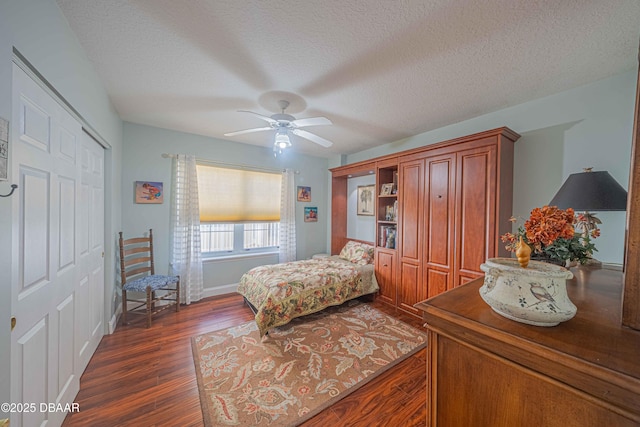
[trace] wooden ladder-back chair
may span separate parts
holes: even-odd
[[[156,275],[154,269],[153,246],[153,238],[152,229],[149,229],[149,237],[140,237],[123,240],[123,233],[119,231],[120,266],[121,270],[122,298],[123,311],[122,320],[123,324],[128,324],[128,314],[141,314],[147,316],[147,327],[151,327],[151,316],[174,305],[177,313],[180,307],[180,276]],[[127,292],[146,293],[146,299],[133,299],[128,297]],[[137,304],[134,308],[128,308],[128,302],[133,302]],[[166,302],[158,306],[158,302]]]

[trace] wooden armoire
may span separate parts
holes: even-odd
[[[479,266],[487,258],[507,255],[500,241],[500,235],[511,230],[513,179],[513,157],[514,143],[520,135],[504,127],[475,134],[332,169],[332,253],[337,254],[346,240],[346,204],[347,178],[368,174],[375,169],[377,199],[375,216],[376,222],[376,276],[379,283],[381,300],[413,315],[420,316],[414,304],[482,276]]]

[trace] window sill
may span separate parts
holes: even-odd
[[[245,259],[257,258],[278,255],[279,251],[270,251],[266,252],[258,252],[242,254],[232,254],[228,255],[203,257],[202,259],[203,263],[209,263],[234,260]]]

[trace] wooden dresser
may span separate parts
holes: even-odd
[[[640,426],[640,331],[621,327],[622,273],[608,269],[579,267],[571,269],[575,276],[567,285],[570,298],[578,308],[576,317],[555,327],[545,328],[527,325],[504,318],[496,313],[480,298],[479,290],[484,279],[478,279],[418,304],[428,328],[427,395],[427,425],[434,427],[511,427],[516,426],[557,427],[609,427]]]

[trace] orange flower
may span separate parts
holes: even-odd
[[[505,247],[508,251],[515,252],[517,244],[517,236],[512,233],[508,232],[500,236],[501,241],[506,244]]]
[[[534,254],[559,261],[576,260],[583,264],[590,259],[591,255],[596,249],[591,240],[601,235],[597,225],[600,221],[591,214],[582,214],[576,215],[571,207],[565,210],[559,209],[555,206],[544,206],[540,208],[534,208],[531,212],[529,219],[514,233],[506,233],[500,236],[508,251],[515,252],[517,248],[517,240],[521,238],[530,246]],[[513,217],[508,220],[513,222]]]
[[[545,206],[542,208],[536,208],[532,210],[529,220],[526,221],[524,225],[527,239],[532,246],[539,252],[543,246],[547,246],[551,244],[559,238],[570,239],[574,236],[575,231],[573,226],[574,220],[574,210],[570,208],[566,210],[561,210],[554,206]]]

